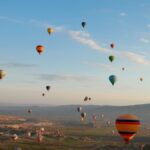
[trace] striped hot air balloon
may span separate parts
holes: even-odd
[[[130,114],[124,114],[120,116],[116,119],[116,127],[118,131],[118,132],[123,138],[125,142],[126,143],[128,144],[134,137],[140,126],[140,122],[137,116]]]

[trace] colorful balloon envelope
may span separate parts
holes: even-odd
[[[82,111],[81,116],[83,119],[86,118],[86,114],[87,113],[83,112]]]
[[[109,81],[110,81],[113,86],[117,80],[117,77],[114,75],[110,75],[109,77]]]
[[[125,69],[123,66],[122,68],[123,72]]]
[[[113,129],[111,132],[114,136],[115,132]]]
[[[110,55],[109,58],[110,62],[113,62],[115,58],[113,55]]]
[[[143,81],[143,78],[141,76],[140,81]]]
[[[113,44],[112,42],[110,45],[111,48],[114,48],[115,46],[114,42]]]
[[[140,122],[137,116],[130,114],[124,114],[120,116],[116,119],[116,127],[118,131],[118,132],[122,137],[127,144],[133,139],[137,132],[140,127]]]
[[[0,70],[0,79],[1,79],[6,76],[6,72],[4,70]]]
[[[91,97],[87,98],[90,100],[91,100]]]
[[[28,109],[28,114],[32,114],[32,110],[30,109]]]
[[[93,118],[94,123],[95,122],[97,118],[96,115],[93,115],[92,120]]]
[[[44,50],[44,46],[40,45],[36,46],[36,49],[39,54],[41,54]]]
[[[46,87],[47,92],[48,91],[49,91],[51,87],[48,85]]]
[[[82,111],[82,107],[77,107],[77,111],[80,112]]]
[[[85,95],[84,101],[87,101],[88,99],[87,95],[86,97]]]
[[[38,135],[37,138],[37,142],[40,143],[42,142],[43,138],[43,136],[42,135]]]
[[[54,32],[54,29],[50,28],[47,28],[47,31],[49,35]]]
[[[81,22],[82,27],[84,28],[86,26],[86,22]]]

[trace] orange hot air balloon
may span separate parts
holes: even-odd
[[[140,126],[140,122],[137,116],[130,114],[124,114],[120,116],[116,119],[116,127],[118,131],[118,132],[123,138],[126,144],[128,144],[134,137]]]
[[[36,46],[36,49],[39,54],[41,54],[44,50],[44,46],[40,45]]]
[[[113,44],[112,42],[110,45],[111,48],[114,48],[115,46],[114,42]]]

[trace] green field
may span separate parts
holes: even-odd
[[[15,148],[20,147],[24,150],[114,150],[122,150],[126,149],[131,150],[129,149],[134,150],[134,149],[139,150],[141,149],[141,145],[144,144],[145,146],[144,150],[149,150],[149,146],[148,144],[150,140],[150,136],[143,134],[145,133],[145,129],[141,129],[141,130],[137,136],[132,142],[131,144],[127,145],[126,145],[117,133],[114,135],[111,134],[111,129],[112,131],[113,127],[109,127],[95,128],[83,126],[79,127],[71,126],[66,127],[61,125],[62,126],[52,127],[50,128],[48,127],[44,129],[51,131],[58,129],[65,134],[61,137],[62,136],[54,136],[53,134],[45,135],[42,142],[38,143],[35,136],[28,138],[23,134],[20,134],[20,138],[16,141],[12,141],[9,137],[7,138],[3,138],[5,137],[1,136],[0,150],[15,150]],[[19,130],[20,133],[23,133],[23,131]],[[31,132],[31,129],[34,131],[34,128],[31,128],[30,129]]]

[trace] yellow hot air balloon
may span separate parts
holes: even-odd
[[[125,142],[126,143],[128,144],[134,137],[140,126],[140,122],[137,116],[130,114],[124,114],[120,116],[116,119],[116,127],[118,131],[118,132],[123,138]]]
[[[54,32],[54,29],[50,28],[47,28],[47,31],[49,35]]]
[[[0,70],[0,79],[1,79],[6,76],[6,72],[4,70]]]

